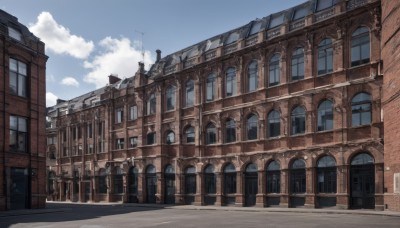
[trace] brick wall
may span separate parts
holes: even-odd
[[[387,209],[392,210],[400,211],[400,195],[394,193],[393,178],[394,173],[400,173],[400,155],[399,151],[400,145],[400,127],[399,129],[400,119],[398,116],[400,112],[400,99],[399,95],[400,91],[400,79],[399,75],[400,69],[400,64],[397,63],[400,61],[400,53],[399,49],[400,43],[400,2],[391,0],[382,0],[382,38],[381,42],[382,52],[382,57],[384,64],[384,78],[383,93],[384,125],[384,142],[385,142],[384,146],[385,156],[384,154],[385,170],[385,187],[387,191],[385,194],[385,204],[387,204]]]

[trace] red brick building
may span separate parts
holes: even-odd
[[[400,2],[396,1],[384,0],[382,2],[382,38],[381,42],[382,52],[382,59],[384,62],[384,73],[382,105],[384,113],[384,127],[385,131],[384,142],[385,142],[384,149],[385,153],[384,164],[385,196],[385,204],[388,209],[393,210],[400,211],[400,154],[399,152],[400,144],[399,140],[400,134],[398,127],[399,122],[400,104],[399,96],[400,92],[399,88],[400,84],[400,80],[398,76],[400,71],[400,67],[399,62],[400,58],[398,49],[400,44],[400,34],[399,30],[400,12]]]
[[[46,173],[45,154],[46,150],[45,141],[45,119],[46,115],[45,102],[45,75],[47,56],[45,55],[44,44],[23,25],[19,23],[17,18],[5,12],[0,9],[0,69],[2,76],[0,82],[0,210],[31,208],[41,208],[45,207],[46,190],[45,192]]]
[[[68,101],[62,101],[48,110],[48,185],[49,199],[93,202],[108,201],[210,205],[305,207],[322,207],[384,209],[384,170],[383,119],[381,108],[383,76],[381,54],[381,4],[380,0],[350,1],[311,0],[287,10],[270,15],[188,47],[162,58],[159,50],[155,64],[147,71],[141,63],[135,76],[121,80],[115,76],[109,76],[110,85]]]

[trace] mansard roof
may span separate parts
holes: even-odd
[[[10,28],[17,32],[21,34],[22,36],[20,41],[22,42],[26,42],[30,40],[32,40],[35,42],[39,41],[39,38],[38,38],[30,32],[28,28],[24,25],[18,22],[18,18],[0,9],[0,34],[5,34],[13,38],[14,38],[10,32]]]

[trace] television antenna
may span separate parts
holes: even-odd
[[[143,32],[136,30],[135,31],[135,32],[140,34],[141,36],[141,49],[142,61],[144,64],[144,57],[145,53],[144,51],[143,40],[144,32]]]

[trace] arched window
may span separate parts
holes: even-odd
[[[271,161],[268,166],[267,169],[266,175],[267,193],[280,193],[280,164],[276,161]]]
[[[367,27],[363,26],[357,29],[352,33],[351,42],[351,67],[356,66],[367,63],[370,61],[370,41],[369,30]]]
[[[226,97],[228,97],[236,95],[236,69],[232,67],[230,68],[228,68],[226,72]]]
[[[305,164],[304,160],[300,159],[296,159],[292,164],[290,172],[290,187],[291,193],[305,193],[306,191],[306,181],[305,168]]]
[[[193,80],[189,80],[186,82],[185,91],[185,95],[186,93],[185,100],[185,107],[192,107],[194,104],[194,82]]]
[[[189,166],[185,171],[185,193],[188,194],[195,194],[196,192],[196,171],[195,167],[191,166]]]
[[[106,194],[107,192],[107,184],[106,179],[107,175],[106,170],[102,168],[102,169],[99,170],[98,183],[99,194]]]
[[[276,137],[280,135],[280,114],[278,111],[274,110],[272,110],[268,115],[268,136],[271,137]]]
[[[351,165],[370,165],[374,163],[374,161],[373,157],[366,153],[360,153],[353,158],[351,162]]]
[[[216,134],[217,136],[216,128],[214,124],[210,123],[210,125],[209,123],[206,129],[206,143],[207,145],[211,144],[215,144],[217,141]]]
[[[115,194],[119,194],[123,193],[123,174],[122,169],[118,166],[114,168],[114,192]]]
[[[156,111],[156,97],[154,93],[152,93],[149,97],[147,103],[147,115],[150,115],[155,113]]]
[[[353,97],[351,107],[352,105],[352,126],[357,126],[370,124],[371,122],[371,97],[369,94],[362,92],[363,93],[359,93]]]
[[[209,102],[213,101],[216,97],[216,86],[217,82],[216,81],[216,77],[214,73],[213,73],[209,75],[208,76],[206,80],[206,101]]]
[[[166,90],[166,111],[170,111],[175,109],[176,100],[176,96],[175,92],[176,90],[175,86],[170,85]]]
[[[301,107],[299,106],[294,109],[293,110],[291,114],[291,122],[292,132],[291,130],[292,135],[302,134],[305,133],[305,110]]]
[[[128,190],[130,194],[137,194],[138,190],[138,171],[136,167],[131,167],[129,170]]]
[[[269,63],[269,86],[274,86],[279,84],[280,82],[280,66],[279,68],[280,60],[280,55],[277,53],[272,56]]]
[[[257,136],[258,128],[258,119],[256,115],[252,114],[247,119],[247,139],[250,140],[254,140],[258,138]]]
[[[293,51],[291,61],[291,77],[292,81],[304,79],[304,49],[302,48],[297,48],[297,49]]]
[[[195,141],[195,132],[194,127],[190,126],[188,127],[187,127],[185,131],[185,135],[186,143],[194,143]]]
[[[214,170],[214,166],[213,165],[209,165],[205,168],[204,173],[205,193],[206,194],[215,194],[216,192],[216,178]]]
[[[234,120],[232,119],[228,119],[225,124],[225,143],[235,142],[236,140],[236,125]]]
[[[336,163],[333,157],[329,156],[325,156],[321,158],[320,158],[317,163],[317,189],[318,193],[336,193],[337,178],[336,177]]]
[[[256,90],[257,89],[258,73],[258,66],[256,61],[255,60],[251,62],[248,67],[248,79],[247,77],[248,85],[248,92],[251,92]]]
[[[173,131],[168,131],[167,135],[166,136],[166,143],[169,144],[175,143],[175,135]]]
[[[327,38],[326,38],[319,43],[318,48],[318,63],[317,65],[318,75],[321,75],[329,73],[333,71],[333,52],[332,43],[331,39]]]
[[[318,131],[324,131],[333,129],[333,103],[329,100],[324,100],[318,107],[318,115],[317,119],[318,119],[317,125],[318,127]]]

